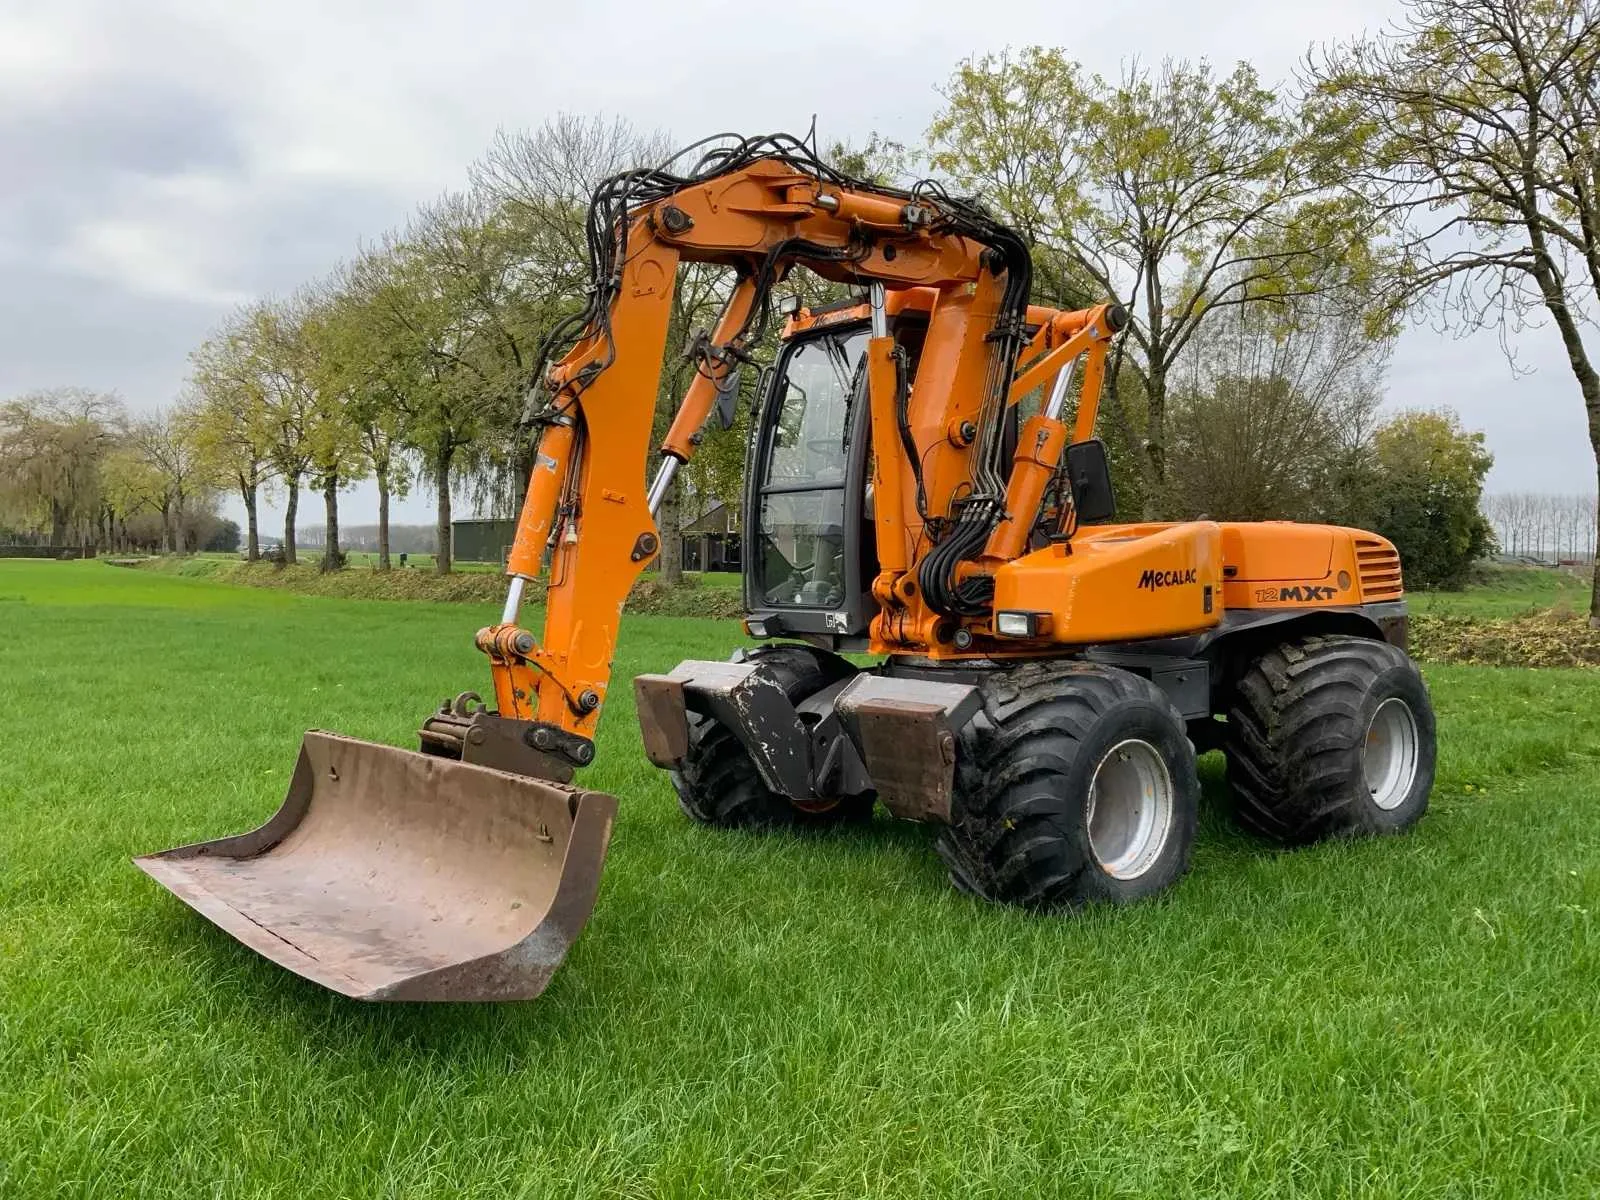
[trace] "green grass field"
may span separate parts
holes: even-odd
[[[1415,613],[1495,618],[1516,616],[1548,609],[1581,613],[1588,609],[1590,579],[1586,570],[1511,566],[1489,566],[1481,569],[1481,580],[1462,592],[1412,592],[1408,598]]]
[[[1277,854],[1229,830],[1216,756],[1203,760],[1209,802],[1190,876],[1163,900],[1128,909],[1040,919],[980,905],[948,889],[924,829],[881,820],[861,832],[811,840],[719,834],[690,826],[639,748],[628,687],[615,687],[588,782],[622,795],[621,815],[595,918],[545,997],[529,1005],[358,1007],[257,960],[131,867],[130,855],[251,827],[276,807],[307,726],[411,746],[416,723],[442,696],[487,682],[470,637],[495,606],[334,600],[84,564],[0,563],[0,1196],[564,1197],[569,1196],[1590,1196],[1600,1192],[1600,821],[1600,672],[1428,668],[1440,719],[1442,764],[1432,812],[1411,837]],[[739,634],[732,622],[629,617],[616,677],[726,652]]]

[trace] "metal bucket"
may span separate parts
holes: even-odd
[[[611,795],[318,731],[306,733],[286,800],[269,822],[252,832],[136,858],[136,865],[209,920],[255,951],[299,975],[356,1000],[495,1001],[533,998],[542,992],[592,912],[617,804]]]

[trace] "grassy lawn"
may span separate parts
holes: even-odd
[[[0,1196],[564,1197],[630,1195],[783,1196],[1592,1195],[1600,1190],[1600,821],[1600,672],[1429,667],[1440,719],[1441,770],[1431,815],[1407,838],[1276,854],[1228,828],[1216,756],[1203,760],[1209,803],[1190,876],[1163,900],[1133,908],[1040,919],[980,905],[948,889],[923,829],[880,820],[865,831],[813,840],[719,834],[690,826],[638,745],[627,678],[693,656],[723,656],[738,636],[734,623],[630,616],[590,782],[624,801],[595,919],[543,999],[527,1005],[358,1007],[257,959],[138,874],[128,856],[253,826],[280,801],[302,730],[315,726],[402,745],[441,696],[488,682],[471,634],[498,606],[328,599],[87,564],[0,562],[0,1176]]]

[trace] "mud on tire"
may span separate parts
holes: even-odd
[[[737,735],[713,718],[689,713],[689,748],[681,769],[669,773],[683,812],[698,823],[727,828],[816,828],[870,819],[874,800],[872,794],[845,797],[817,809],[799,807],[787,797],[768,788]],[[841,679],[842,669],[838,660],[800,645],[762,646],[750,652],[745,661],[756,663],[782,686],[793,703]]]
[[[1400,832],[1416,823],[1426,810],[1435,770],[1435,720],[1426,689],[1414,663],[1401,650],[1381,641],[1350,636],[1317,636],[1286,643],[1261,652],[1234,685],[1223,742],[1236,821],[1247,830],[1289,846],[1328,838]]]
[[[1096,901],[1129,902],[1164,890],[1186,872],[1196,825],[1199,789],[1194,753],[1179,715],[1159,689],[1143,677],[1094,663],[1030,664],[998,675],[984,685],[984,710],[960,735],[952,824],[941,831],[937,846],[955,886],[981,898],[1039,909]],[[1143,839],[1117,835],[1142,828],[1140,811],[1152,820]],[[1140,808],[1140,782],[1148,786]]]

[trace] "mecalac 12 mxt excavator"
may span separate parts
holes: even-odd
[[[747,632],[759,646],[633,681],[644,746],[694,821],[717,826],[823,826],[888,813],[933,825],[953,884],[979,897],[1039,909],[1149,897],[1186,871],[1197,818],[1196,748],[1222,748],[1239,821],[1282,843],[1404,830],[1424,813],[1433,776],[1435,726],[1427,692],[1408,655],[1400,560],[1389,541],[1355,529],[1282,523],[1116,523],[1105,447],[1093,434],[1108,349],[1129,318],[1116,304],[1065,312],[1030,305],[1031,257],[1019,234],[930,181],[902,191],[846,177],[790,136],[704,143],[692,167],[624,171],[596,189],[586,223],[593,284],[587,305],[556,333],[535,393],[538,444],[508,566],[509,593],[500,622],[476,634],[493,676],[493,707],[466,692],[424,722],[420,753],[309,731],[284,806],[259,830],[138,859],[138,865],[206,917],[273,961],[347,996],[375,1000],[499,1000],[538,995],[591,914],[617,801],[570,782],[591,761],[626,595],[661,547],[654,514],[712,416],[730,419],[741,366],[781,315],[781,348],[757,391],[742,529]],[[730,267],[736,281],[715,329],[690,341],[697,370],[650,472],[647,457],[679,265],[695,261]],[[773,288],[798,267],[860,291],[844,305],[779,313]],[[524,586],[549,570],[542,638],[518,623]]]

